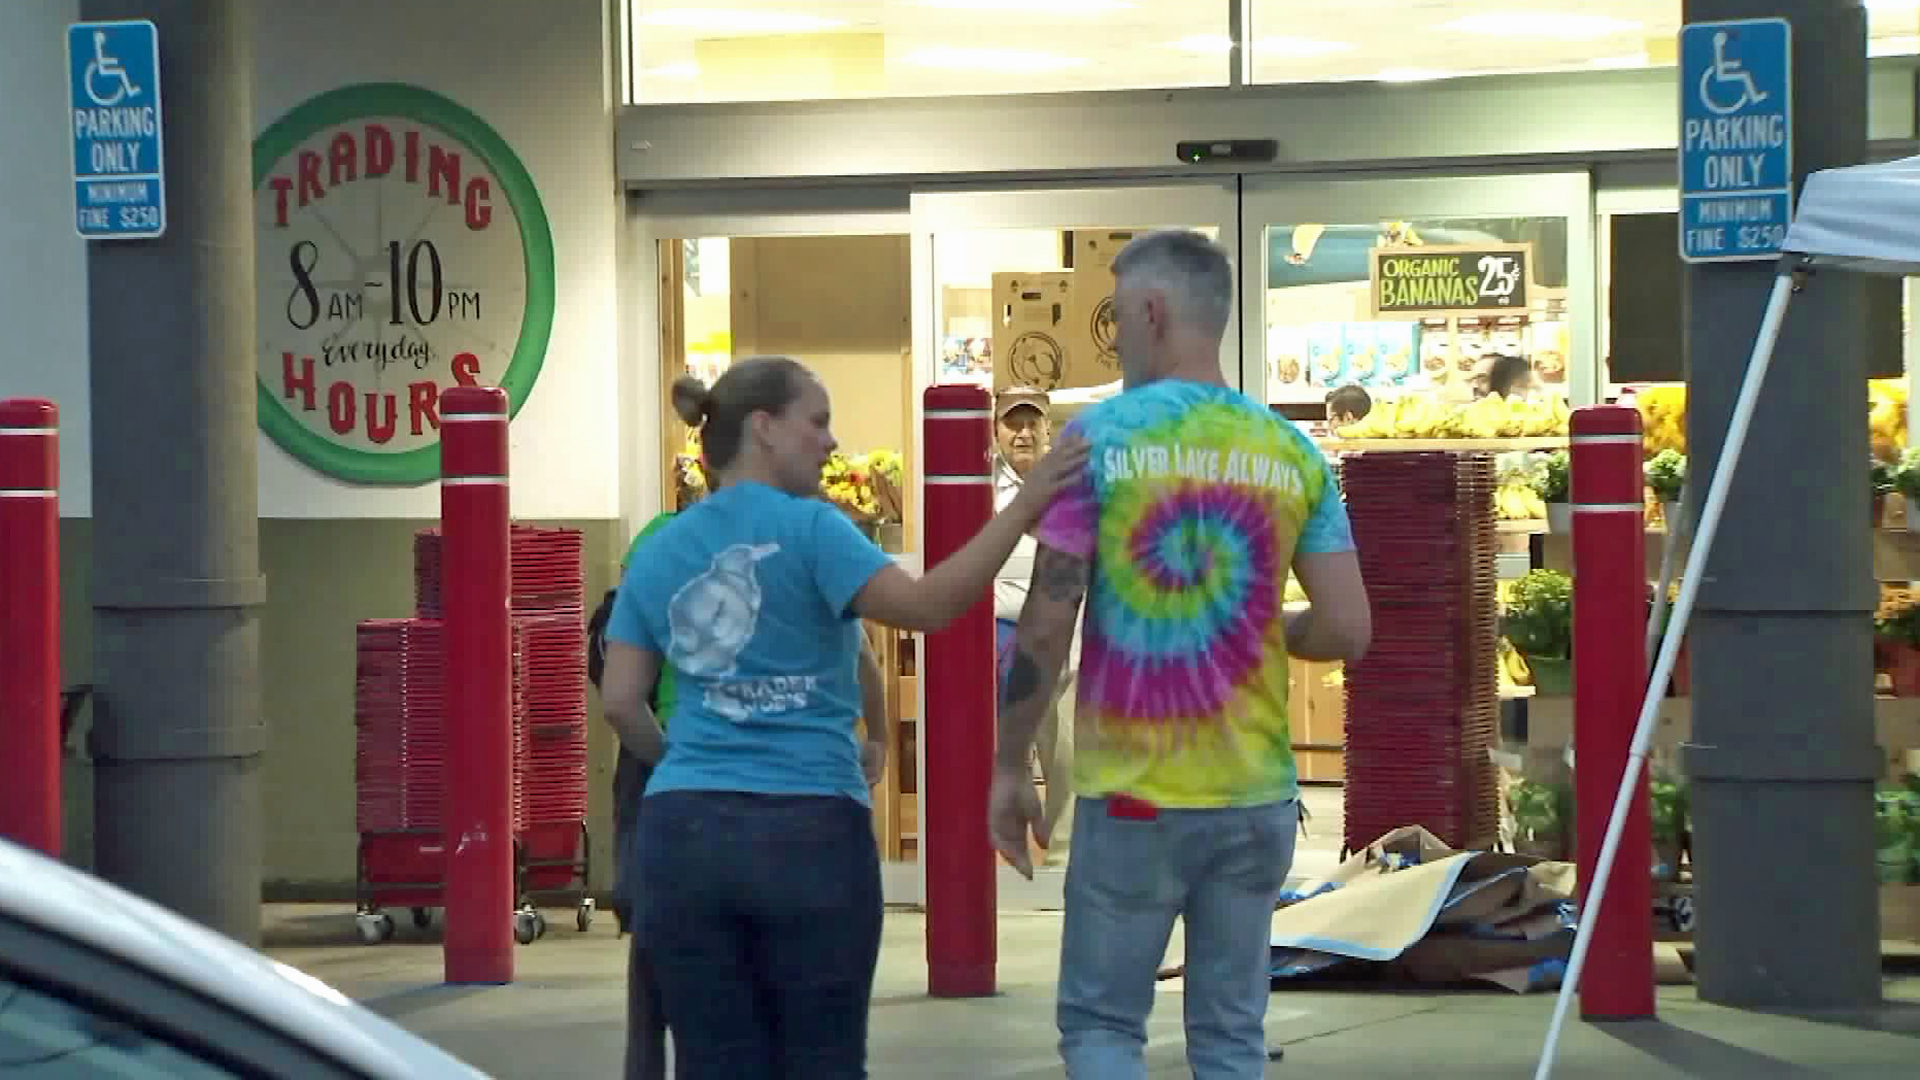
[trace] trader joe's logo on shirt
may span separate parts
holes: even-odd
[[[326,475],[360,483],[404,485],[433,481],[439,470],[439,395],[453,385],[499,385],[516,413],[528,396],[544,360],[554,314],[554,251],[549,225],[531,177],[505,142],[477,116],[442,96],[403,84],[348,86],[306,101],[268,128],[255,142],[253,160],[259,350],[260,426],[287,452]]]

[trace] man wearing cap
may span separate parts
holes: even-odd
[[[1026,472],[1046,453],[1051,436],[1049,394],[1029,387],[1011,387],[997,393],[995,403],[995,464],[996,510],[1004,510],[1019,492]],[[1038,729],[1035,742],[1046,793],[1044,813],[1046,820],[1056,826],[1056,836],[1065,836],[1063,817],[1072,807],[1071,729],[1060,724],[1059,705],[1078,665],[1071,659]],[[994,592],[999,679],[1004,684],[1011,663],[1015,626],[1026,601],[1035,551],[1035,540],[1023,536],[996,579]],[[1057,854],[1066,845],[1057,841],[1051,854]],[[1072,656],[1077,657],[1077,635]]]

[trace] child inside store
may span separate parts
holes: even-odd
[[[937,632],[971,608],[1056,495],[1083,475],[1089,451],[1083,439],[1061,442],[1030,469],[1019,495],[956,553],[917,578],[817,494],[822,469],[834,448],[829,395],[816,375],[792,357],[759,357],[735,362],[710,388],[687,376],[673,386],[673,406],[698,431],[715,491],[669,520],[631,560],[607,625],[603,696],[608,721],[641,759],[657,761],[628,848],[640,881],[673,886],[638,890],[638,936],[652,962],[681,1080],[717,1080],[758,1075],[864,1077],[868,1013],[883,916],[879,865],[856,717],[876,707],[863,700],[862,619],[910,632]],[[665,667],[675,675],[672,739],[665,737],[645,693]]]

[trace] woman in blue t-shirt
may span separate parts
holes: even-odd
[[[681,1080],[863,1079],[868,1011],[883,914],[878,858],[854,721],[862,706],[858,676],[862,618],[916,633],[940,630],[984,598],[1019,537],[1034,526],[1054,495],[1086,465],[1085,443],[1061,444],[1031,470],[1019,496],[957,553],[915,579],[818,494],[822,468],[834,447],[828,393],[806,366],[786,357],[760,357],[733,364],[711,389],[684,377],[672,387],[675,409],[700,432],[707,467],[719,480],[713,493],[665,524],[626,571],[608,627],[602,693],[608,719],[641,760],[657,760],[633,844],[643,880],[674,884],[644,892],[638,925],[654,960]],[[664,662],[675,672],[676,700],[671,740],[665,739],[644,697]]]

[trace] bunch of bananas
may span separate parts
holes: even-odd
[[[1530,483],[1509,481],[1501,484],[1496,490],[1494,497],[1496,516],[1499,520],[1515,521],[1543,520],[1546,516],[1546,505]]]
[[[1451,405],[1428,395],[1411,395],[1392,401],[1380,401],[1366,418],[1337,432],[1342,439],[1416,438],[1421,439],[1467,438],[1486,439],[1562,436],[1568,432],[1570,411],[1565,398],[1553,397],[1537,402],[1491,394],[1466,405]]]
[[[1498,670],[1500,685],[1503,691],[1511,687],[1523,687],[1532,685],[1532,677],[1530,669],[1525,660],[1504,637],[1498,641],[1496,666]]]
[[[1644,452],[1648,459],[1663,450],[1671,449],[1682,453],[1686,453],[1686,387],[1683,383],[1647,387],[1636,394],[1636,404],[1643,421]]]
[[[1877,461],[1896,462],[1907,445],[1907,407],[1908,395],[1905,381],[1897,379],[1869,380],[1869,418],[1872,455]]]

